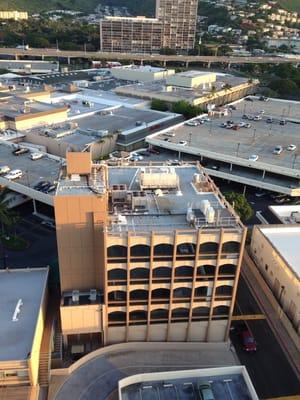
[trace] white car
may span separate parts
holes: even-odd
[[[199,122],[195,121],[188,121],[184,124],[188,126],[193,126],[194,127],[199,125]]]
[[[248,159],[250,161],[257,161],[259,157],[258,155],[252,154],[254,155],[250,155]]]
[[[42,158],[43,157],[43,153],[38,152],[34,152],[33,154],[32,152],[30,156],[31,160],[37,160]]]
[[[255,117],[254,115],[254,120],[257,121],[262,120],[262,116],[260,115],[256,115]]]
[[[245,127],[246,123],[242,121],[237,125],[240,127]]]
[[[182,140],[178,142],[179,145],[186,146],[187,142],[187,141]]]
[[[3,177],[9,180],[15,180],[13,179],[21,178],[23,174],[21,170],[17,169],[13,170],[8,173]]]
[[[273,151],[273,154],[280,155],[282,153],[283,149],[283,147],[279,145],[275,147]]]
[[[289,151],[293,151],[296,150],[297,146],[296,148],[296,145],[292,144],[290,144],[287,146],[287,150]],[[1,168],[0,170],[1,172]]]
[[[4,165],[5,166],[0,166],[0,174],[5,174],[9,173],[11,169],[8,166]]]

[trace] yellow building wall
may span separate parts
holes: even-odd
[[[34,386],[38,384],[39,366],[40,354],[42,338],[43,334],[46,315],[47,299],[47,293],[46,293],[41,306],[38,317],[35,333],[32,346],[31,353],[28,364],[29,364],[29,373],[32,385]]]
[[[32,115],[32,117],[27,119],[13,121],[9,121],[8,124],[8,128],[19,130],[24,130],[29,129],[36,126],[45,125],[50,125],[63,122],[67,120],[67,111],[65,110],[66,111],[62,111],[55,113],[51,113],[53,114],[39,116],[39,115],[36,116]]]

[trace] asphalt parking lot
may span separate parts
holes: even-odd
[[[26,186],[32,187],[40,181],[45,180],[49,181],[52,183],[58,179],[60,168],[60,162],[50,158],[46,156],[38,160],[32,161],[30,158],[30,152],[22,155],[16,156],[12,154],[13,148],[9,147],[4,144],[0,144],[0,166],[8,165],[12,170],[14,169],[19,169],[23,172],[23,176],[15,181]]]
[[[192,126],[184,125],[176,129],[169,128],[175,135],[175,137],[168,137],[164,134],[158,134],[154,138],[162,141],[162,145],[170,143],[178,144],[182,139],[187,145],[177,146],[188,153],[188,148],[195,148],[200,150],[200,155],[204,151],[215,153],[221,156],[220,159],[224,156],[229,156],[246,160],[253,154],[258,156],[257,163],[264,163],[292,169],[300,169],[300,158],[298,156],[300,148],[299,125],[288,121],[286,125],[280,125],[278,121],[271,123],[266,122],[268,117],[262,114],[262,120],[256,121],[242,119],[243,113],[241,109],[237,109],[236,111],[232,111],[232,115],[220,118],[214,118],[207,122],[198,126]],[[232,129],[227,129],[220,126],[223,123],[230,120],[235,124],[242,122],[247,122],[251,124],[250,128],[243,127],[236,131]],[[273,154],[273,149],[279,145],[284,149],[280,155]],[[294,144],[298,148],[294,151],[287,151],[286,149],[289,144]],[[299,104],[299,116],[300,114],[300,102]]]

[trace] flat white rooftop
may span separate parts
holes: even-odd
[[[284,224],[295,224],[300,223],[300,218],[299,221],[300,215],[300,204],[298,205],[293,205],[269,206],[270,211]]]
[[[274,227],[260,228],[261,231],[277,251],[288,264],[292,271],[295,273],[296,277],[300,278],[300,254],[299,250],[300,238],[300,227],[286,225],[281,227]]]
[[[11,360],[17,361],[27,359],[31,350],[40,308],[43,300],[46,288],[48,275],[48,268],[40,268],[36,269],[27,269],[1,270],[0,275],[0,362]],[[17,305],[20,299],[22,303],[20,310],[15,321],[13,319]]]
[[[188,70],[190,71],[185,71],[177,73],[176,76],[177,77],[186,77],[193,78],[199,76],[208,76],[213,74],[210,72],[201,71],[193,70]]]

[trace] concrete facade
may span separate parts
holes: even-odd
[[[162,25],[160,21],[154,18],[138,17],[134,18],[122,17],[105,17],[105,19],[100,20],[100,41],[101,51],[108,52],[152,53],[158,53],[162,46]]]
[[[162,22],[163,28],[162,34],[163,36],[163,43],[162,47],[174,49],[182,52],[186,52],[189,50],[194,48],[195,41],[198,0],[156,0],[156,17]]]
[[[251,253],[261,273],[273,292],[279,304],[290,320],[300,336],[300,303],[299,299],[300,293],[300,287],[299,270],[298,245],[300,241],[300,228],[288,225],[255,226],[253,231],[251,243]]]
[[[246,231],[211,180],[204,174],[202,183],[192,183],[194,174],[203,174],[199,166],[184,166],[176,172],[169,170],[163,173],[157,168],[151,171],[145,180],[147,173],[136,167],[111,167],[107,169],[106,165],[90,164],[90,174],[80,175],[81,166],[74,164],[71,175],[63,172],[54,201],[62,296],[61,308],[62,329],[66,342],[76,333],[98,332],[102,345],[136,341],[227,341],[241,263]],[[184,195],[196,206],[201,199],[210,199],[218,215],[210,228],[202,217],[194,219],[201,225],[191,226],[186,219],[186,201]],[[183,197],[157,198],[155,207],[153,195],[156,190],[172,192],[178,183],[185,190]],[[138,213],[144,207],[149,208],[148,212]],[[162,175],[169,175],[169,179],[164,180]],[[88,162],[89,153],[84,153]],[[141,183],[141,190],[138,186],[138,179]],[[171,211],[162,211],[167,207]]]

